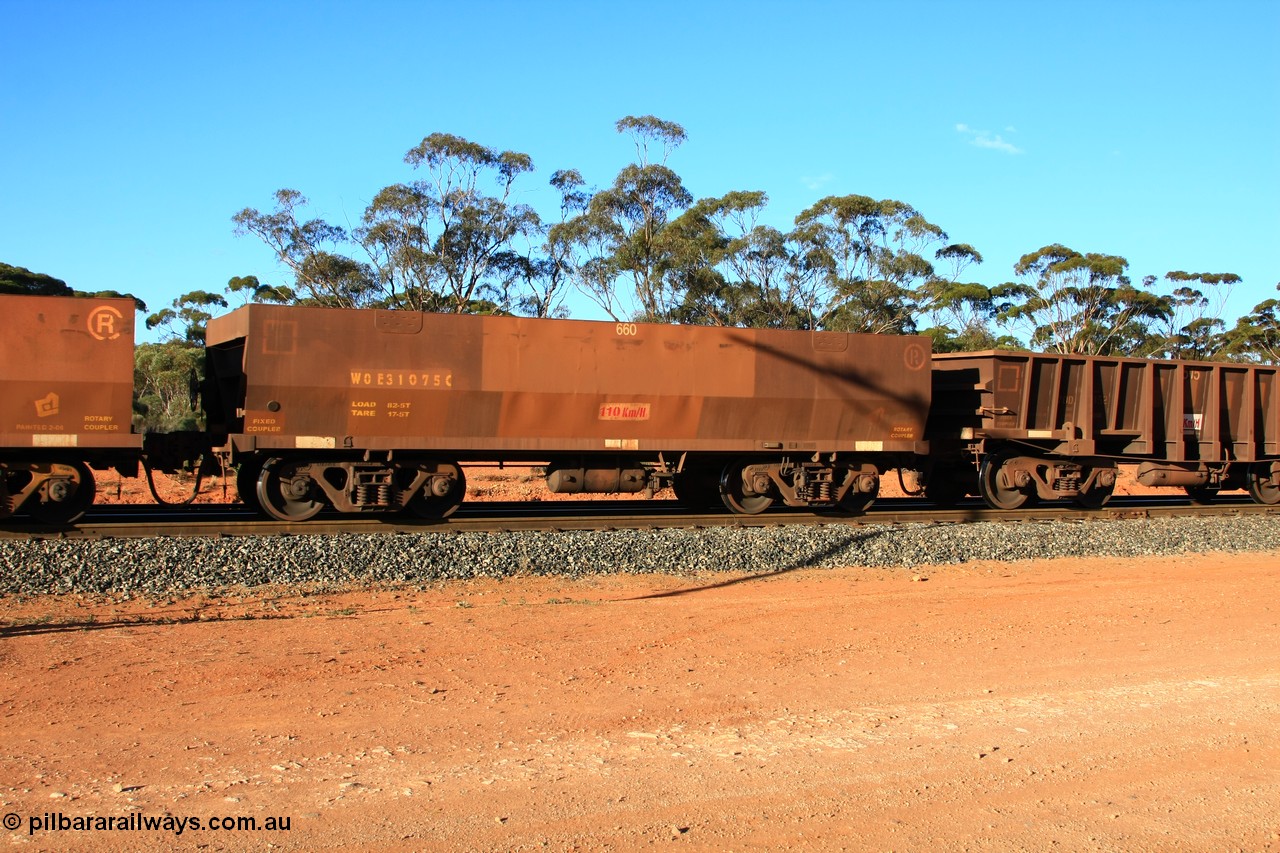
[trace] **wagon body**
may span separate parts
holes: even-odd
[[[242,449],[328,448],[441,450],[466,458],[490,458],[496,453],[542,458],[559,453],[689,451],[723,452],[800,451],[915,452],[921,449],[930,393],[928,340],[923,338],[756,330],[253,305],[210,322],[207,339],[219,381],[242,412],[228,412],[227,432]]]
[[[984,456],[995,454],[1078,460],[1086,471],[1127,463],[1139,464],[1139,479],[1149,484],[1211,489],[1248,487],[1252,477],[1280,487],[1273,468],[1280,456],[1280,370],[1277,366],[1016,352],[982,352],[934,356],[933,410],[928,431],[935,451],[941,458],[966,456],[980,464]],[[1070,496],[1077,491],[1069,488],[1049,494],[1041,487],[1041,496]]]
[[[66,523],[79,518],[94,500],[95,488],[91,467],[136,468],[143,437],[132,433],[134,301],[127,299],[0,295],[0,519],[20,512],[48,523]]]
[[[759,330],[253,305],[212,321],[208,326],[209,426],[227,437],[219,452],[241,464],[242,493],[253,489],[266,512],[281,518],[307,517],[323,504],[352,512],[419,508],[423,516],[453,510],[465,485],[461,464],[524,462],[548,465],[548,487],[558,492],[651,492],[669,483],[691,505],[723,500],[735,511],[758,512],[778,498],[795,506],[843,506],[854,512],[873,498],[886,460],[923,453],[930,390],[928,338]]]
[[[2,295],[0,305],[0,449],[135,448],[141,447],[141,436],[131,434],[133,381],[134,303],[127,299]]]
[[[936,423],[970,428],[978,438],[1032,440],[1060,454],[1100,454],[1137,460],[1185,461],[1253,461],[1280,456],[1280,400],[1276,366],[1003,352],[935,355],[934,359]]]

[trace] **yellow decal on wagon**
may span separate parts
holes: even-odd
[[[91,336],[100,341],[114,340],[120,337],[121,333],[118,327],[123,325],[123,314],[117,309],[109,304],[94,308],[89,314],[87,320],[87,326]]]
[[[452,371],[364,370],[353,370],[349,373],[351,386],[370,387],[414,388],[421,389],[445,389],[452,388]]]
[[[60,397],[56,392],[51,392],[43,398],[34,401],[35,410],[38,417],[44,418],[58,415],[60,412]]]

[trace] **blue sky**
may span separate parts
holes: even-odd
[[[696,198],[755,188],[769,193],[771,223],[783,228],[822,196],[854,193],[904,201],[987,258],[969,277],[991,285],[1010,279],[1017,257],[1050,243],[1125,256],[1133,280],[1174,270],[1235,272],[1245,280],[1227,309],[1230,319],[1275,294],[1280,271],[1274,255],[1280,212],[1280,2],[776,2],[589,3],[585,2],[91,2],[0,0],[6,51],[0,74],[0,261],[60,277],[76,288],[133,291],[155,311],[189,289],[221,290],[231,276],[254,274],[269,282],[288,281],[263,245],[232,233],[231,216],[246,205],[268,211],[277,188],[296,188],[313,201],[312,212],[338,224],[354,223],[379,188],[412,177],[402,155],[431,132],[451,132],[488,146],[531,154],[537,170],[523,182],[523,200],[550,214],[555,200],[545,182],[557,168],[577,168],[592,186],[606,186],[635,152],[613,125],[622,116],[651,114],[684,125],[689,139],[669,160]],[[574,315],[598,316],[581,300]]]

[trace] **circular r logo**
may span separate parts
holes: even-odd
[[[97,340],[114,340],[121,336],[118,327],[123,319],[121,312],[112,306],[107,305],[98,307],[89,313],[87,323],[90,334]]]

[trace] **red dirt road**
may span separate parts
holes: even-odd
[[[715,850],[1280,850],[1280,553],[1112,561],[1050,561],[893,571],[853,568],[760,577],[622,577],[572,581],[525,579],[317,596],[265,591],[164,602],[92,602],[78,598],[6,600],[0,626],[0,811],[18,820],[3,836],[14,849],[136,850],[175,846],[175,832],[33,829],[33,819],[254,817],[259,829],[184,829],[176,844],[207,849],[354,850],[628,850],[655,847]],[[291,819],[288,831],[261,828],[272,815]]]

